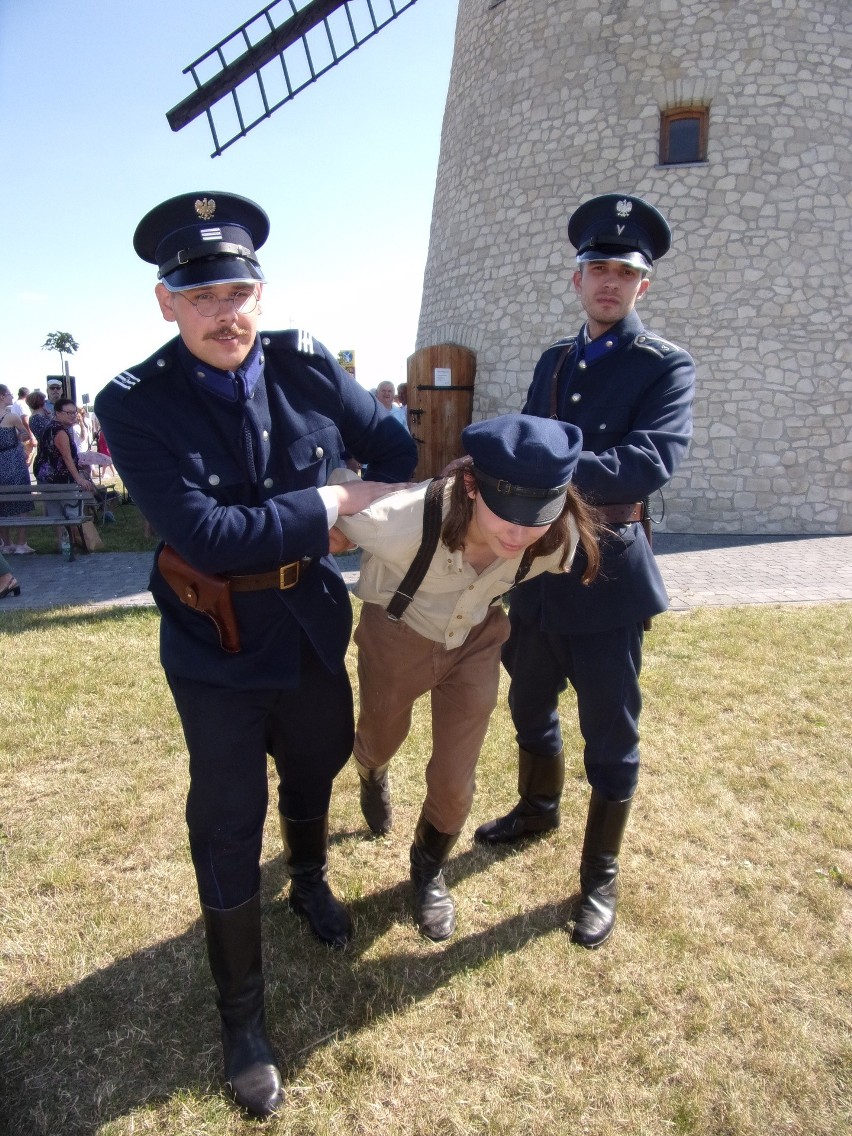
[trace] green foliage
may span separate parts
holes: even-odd
[[[45,341],[42,345],[42,349],[59,352],[61,363],[64,371],[64,355],[74,355],[80,346],[69,332],[56,331],[48,334]]]

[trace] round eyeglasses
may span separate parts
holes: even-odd
[[[217,317],[222,306],[232,306],[236,315],[243,315],[251,313],[257,306],[259,296],[252,290],[242,290],[229,297],[220,299],[212,293],[203,293],[193,300],[181,292],[176,293],[193,306],[201,317],[208,318]]]

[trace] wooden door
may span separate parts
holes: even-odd
[[[475,352],[455,344],[443,344],[420,349],[407,359],[408,419],[412,436],[417,444],[418,456],[415,479],[422,480],[438,475],[449,461],[462,455],[461,432],[471,422],[476,360]]]

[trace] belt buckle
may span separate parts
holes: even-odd
[[[278,572],[279,577],[278,590],[287,590],[293,587],[298,583],[300,575],[300,562],[296,561],[280,566]]]

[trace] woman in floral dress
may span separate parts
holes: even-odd
[[[23,443],[29,436],[29,432],[19,416],[10,409],[14,400],[13,392],[6,386],[0,383],[0,485],[30,486],[30,474]],[[1,551],[6,554],[27,554],[36,551],[25,542],[23,526],[4,526],[0,530]],[[23,515],[34,510],[31,502],[7,502],[0,504],[0,519]]]

